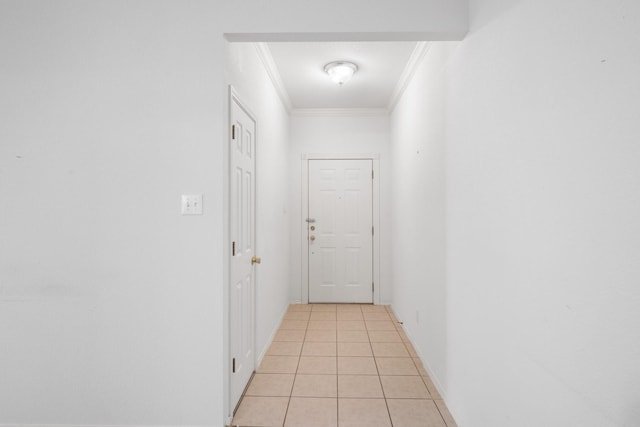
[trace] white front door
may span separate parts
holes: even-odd
[[[307,221],[309,261],[309,302],[358,303],[373,303],[373,219],[372,210],[373,188],[372,160],[309,160],[308,171],[308,207],[309,217]]]
[[[230,389],[231,409],[235,408],[255,368],[255,303],[254,270],[251,258],[255,255],[255,139],[256,122],[232,95],[230,114],[231,127],[230,144],[230,238],[231,242],[230,273],[230,352],[231,368]]]

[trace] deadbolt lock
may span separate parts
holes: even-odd
[[[311,231],[314,231],[315,230],[315,226],[312,225],[310,228]]]

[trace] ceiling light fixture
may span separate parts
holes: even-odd
[[[351,79],[351,78],[358,69],[357,65],[353,63],[345,61],[335,61],[325,65],[324,70],[329,76],[332,81],[342,86],[346,82]]]

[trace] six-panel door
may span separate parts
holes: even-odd
[[[308,205],[309,218],[307,223],[309,260],[309,302],[358,303],[369,303],[373,301],[372,269],[373,247],[372,182],[372,160],[309,160],[308,175]]]

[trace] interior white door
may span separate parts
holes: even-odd
[[[231,408],[235,408],[255,368],[255,302],[254,271],[252,258],[255,254],[255,145],[256,122],[232,96],[230,112],[231,129],[230,142],[230,236],[231,243],[230,272],[230,354],[231,366],[230,390]]]
[[[309,216],[307,220],[309,261],[309,302],[360,303],[373,303],[373,185],[372,160],[309,160],[308,171],[308,208]]]

